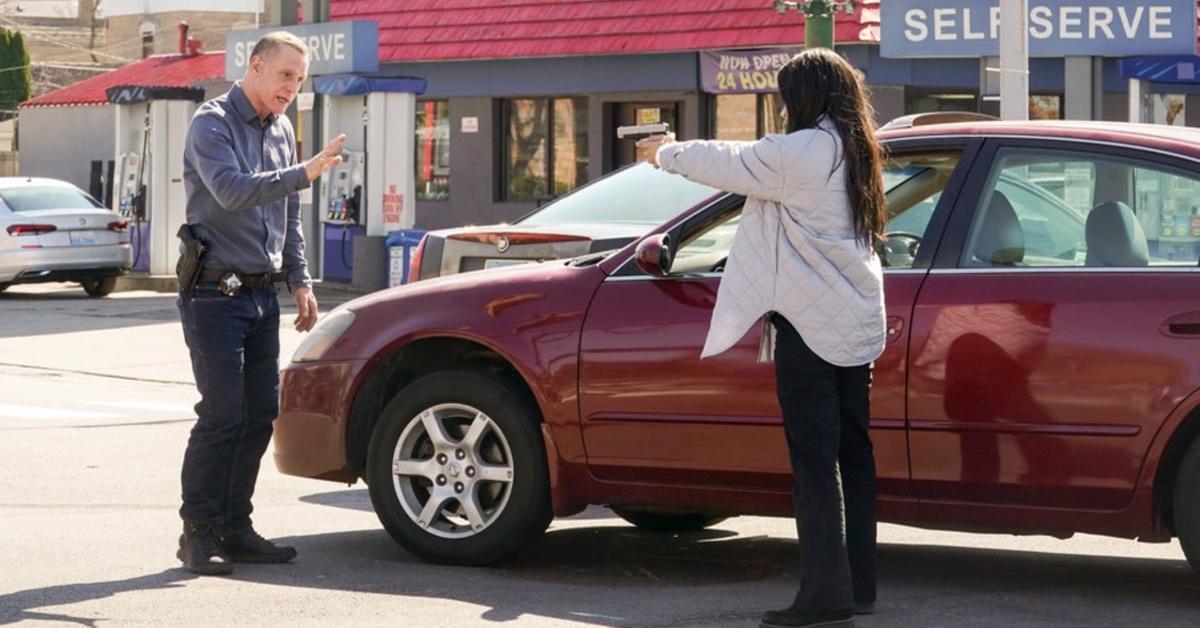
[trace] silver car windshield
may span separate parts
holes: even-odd
[[[25,186],[0,190],[0,198],[8,208],[17,213],[42,210],[63,209],[92,209],[105,207],[89,196],[78,190],[66,187],[56,186]]]
[[[539,225],[591,223],[643,223],[653,225],[661,224],[706,199],[720,193],[715,189],[653,167],[643,161],[607,175],[551,203],[517,222],[523,225]]]

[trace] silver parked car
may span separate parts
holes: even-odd
[[[90,296],[99,297],[109,294],[115,286],[117,277],[128,272],[132,262],[129,222],[72,184],[56,179],[24,177],[1,177],[0,182],[0,292],[12,284],[60,281],[78,282]]]
[[[465,227],[431,231],[425,235],[411,262],[410,281],[496,267],[574,257],[596,252],[619,249],[667,219],[709,197],[719,194],[717,190],[659,170],[642,161],[581,187],[510,224]]]

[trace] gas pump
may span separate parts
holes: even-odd
[[[120,154],[116,162],[116,177],[117,185],[114,191],[116,208],[121,215],[134,223],[130,232],[131,244],[133,251],[132,268],[138,268],[141,264],[144,256],[145,242],[144,222],[146,221],[146,193],[145,176],[146,155],[150,129],[150,112],[147,104],[141,136],[141,146],[139,152],[128,151]]]
[[[188,123],[197,105],[205,96],[202,88],[161,88],[138,86],[115,86],[107,90],[108,101],[116,105],[115,143],[116,184],[111,201],[113,209],[133,219],[135,224],[131,232],[131,243],[135,250],[133,269],[156,275],[172,275],[179,248],[175,233],[186,217],[186,197],[182,180],[182,156]],[[155,155],[168,156],[162,159],[154,159]]]
[[[357,75],[336,74],[315,77],[314,90],[323,100],[323,142],[327,143],[340,132],[347,135],[344,163],[323,177],[319,191],[326,214],[321,254],[324,279],[351,280],[357,287],[371,289],[387,288],[389,264],[386,240],[389,233],[412,226],[415,191],[415,96],[425,91],[426,80],[412,77],[374,77]]]
[[[346,150],[343,154],[343,162],[329,171],[329,200],[325,223],[360,225],[365,157],[362,151]]]
[[[324,222],[324,238],[326,261],[324,274],[326,278],[349,280],[353,271],[352,245],[354,236],[363,234],[365,230],[361,225],[362,216],[362,204],[365,155],[361,150],[344,150],[342,163],[327,172],[327,210]]]

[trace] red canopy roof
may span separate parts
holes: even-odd
[[[108,104],[106,90],[110,87],[125,85],[148,87],[191,87],[205,81],[223,78],[225,74],[225,52],[208,52],[193,56],[183,56],[178,54],[156,55],[104,73],[47,93],[19,104],[21,108],[33,107],[73,105],[93,105]]]
[[[706,49],[743,48],[802,45],[804,38],[804,16],[796,10],[780,14],[773,10],[770,0],[514,0],[503,3],[487,0],[329,0],[332,20],[376,20],[380,27],[380,60],[384,62],[452,60],[693,51]],[[834,38],[840,43],[879,42],[879,0],[864,0],[858,4],[867,6],[849,14],[837,13]]]

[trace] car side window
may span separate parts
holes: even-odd
[[[674,274],[688,274],[712,272],[723,272],[741,217],[741,206],[688,235],[676,250],[670,271]]]
[[[999,149],[985,186],[980,194],[960,267],[1136,267],[1167,265],[1195,265],[1200,247],[1200,207],[1195,202],[1196,175],[1140,160],[1075,151],[1016,148]]]
[[[883,176],[889,219],[885,227],[885,241],[878,250],[883,267],[890,269],[911,267],[921,246],[934,211],[960,157],[959,151],[937,151],[894,154],[885,162]]]

